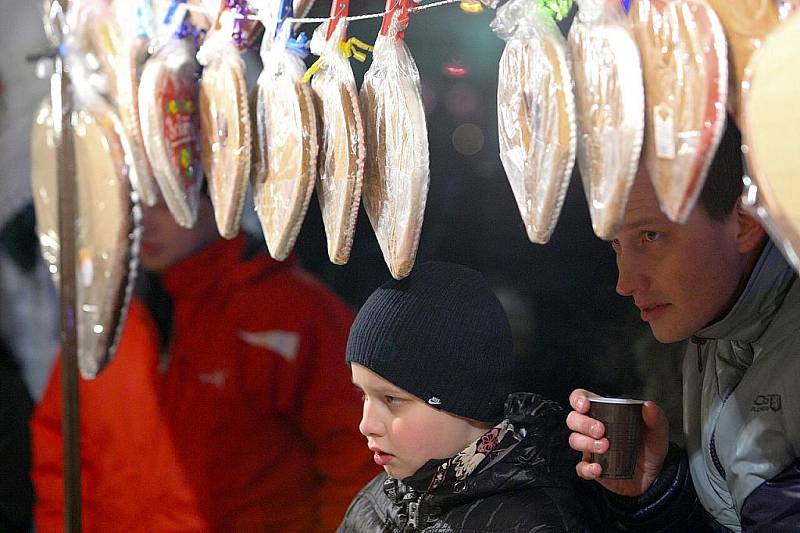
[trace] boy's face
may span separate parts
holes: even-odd
[[[749,267],[755,240],[746,238],[748,229],[754,227],[752,218],[745,220],[746,216],[738,205],[730,215],[721,220],[712,220],[700,205],[695,208],[685,224],[672,223],[663,215],[650,179],[644,172],[640,172],[630,193],[622,228],[612,241],[619,272],[617,290],[620,295],[633,297],[644,321],[648,322],[655,337],[663,343],[685,340],[729,310],[737,298],[742,280],[749,275]]]
[[[140,259],[142,265],[147,271],[160,272],[164,270],[215,240],[218,236],[214,219],[212,206],[206,197],[202,196],[199,201],[197,221],[193,228],[184,228],[176,222],[162,198],[158,202],[155,206],[149,207],[143,204],[143,229]]]
[[[363,393],[363,412],[359,429],[367,439],[369,449],[373,452],[375,462],[384,468],[390,477],[400,479],[410,476],[431,459],[446,459],[455,455],[481,436],[486,430],[476,423],[433,408],[415,396],[395,386],[377,374],[357,363],[351,363],[353,384]]]

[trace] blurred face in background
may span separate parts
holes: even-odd
[[[155,206],[150,207],[143,205],[143,229],[140,259],[142,266],[149,271],[160,272],[208,245],[218,237],[213,211],[210,201],[205,195],[200,195],[197,220],[193,228],[185,228],[177,224],[162,197]]]
[[[763,240],[764,232],[760,225],[738,204],[729,215],[717,220],[711,218],[702,206],[697,205],[684,225],[669,221],[660,209],[654,189],[647,173],[641,170],[630,193],[622,227],[612,242],[619,270],[617,293],[633,298],[643,320],[648,322],[655,337],[662,342],[674,342],[684,340],[724,315],[733,306],[749,276]]]

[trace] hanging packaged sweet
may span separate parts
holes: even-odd
[[[254,154],[251,174],[255,207],[270,255],[277,260],[284,260],[292,250],[307,210],[315,183],[318,148],[317,133],[317,122],[311,87],[302,81],[306,69],[302,59],[307,53],[304,34],[299,41],[291,36],[291,25],[282,21],[292,16],[292,0],[281,0],[276,26],[263,36],[261,56],[264,67],[258,79],[254,104]]]
[[[491,27],[506,44],[500,60],[498,86],[498,130],[501,160],[516,200],[529,239],[536,243],[547,243],[558,221],[574,164],[576,148],[576,121],[572,78],[567,55],[566,43],[550,13],[541,7],[537,0],[510,0],[499,8]]]
[[[647,171],[652,181],[662,210],[670,220],[683,223],[689,216],[702,188],[707,170],[716,151],[724,124],[728,74],[727,51],[725,36],[716,14],[704,0],[639,0],[631,5],[630,14],[635,38],[641,55],[645,90],[645,135],[642,157]]]
[[[728,109],[738,122],[740,118],[740,103],[741,83],[744,78],[744,71],[753,52],[759,48],[763,40],[777,25],[779,21],[779,5],[783,5],[785,9],[790,7],[790,3],[783,0],[707,0],[718,16],[727,39],[729,62],[729,87],[727,103]]]
[[[219,233],[224,238],[231,239],[238,234],[250,172],[251,144],[250,118],[245,76],[245,66],[232,36],[236,33],[240,42],[242,37],[233,13],[226,9],[221,14],[219,23],[207,36],[197,55],[198,62],[204,66],[200,83],[199,97],[202,159]]]
[[[577,0],[579,9],[568,34],[568,41],[574,81],[578,131],[578,162],[595,235],[603,239],[612,238],[622,221],[629,191],[636,175],[644,135],[644,92],[640,57],[622,5],[616,1],[596,0]]]
[[[405,43],[403,32],[408,23],[408,11],[412,4],[409,0],[387,0],[386,14],[374,47],[372,64],[365,76],[361,91],[361,107],[365,122],[367,153],[363,190],[364,206],[391,274],[396,280],[407,276],[413,268],[421,233],[430,179],[428,135],[418,69]]]
[[[178,224],[188,228],[193,226],[197,217],[198,200],[203,181],[200,142],[200,120],[198,108],[198,88],[199,66],[195,58],[196,48],[190,36],[183,36],[181,32],[176,35],[167,30],[167,42],[148,60],[143,72],[139,89],[139,105],[144,144],[154,175],[166,204]]]
[[[345,264],[349,257],[360,199],[363,178],[365,152],[364,129],[358,101],[358,92],[348,57],[353,54],[354,41],[346,39],[348,0],[337,1],[332,6],[331,14],[333,18],[317,27],[311,39],[311,52],[321,56],[311,71],[316,70],[311,81],[316,109],[321,127],[320,135],[319,170],[316,189],[326,233],[329,259],[336,264]]]
[[[754,187],[746,187],[744,200],[754,206],[773,240],[796,271],[800,272],[800,182],[796,173],[800,165],[800,153],[797,148],[800,107],[797,100],[800,77],[800,55],[796,54],[800,46],[800,11],[790,16],[766,38],[759,50],[754,53],[745,72],[742,106],[742,118],[744,149]]]
[[[130,178],[132,184],[146,205],[154,205],[158,198],[158,189],[145,151],[139,116],[138,95],[139,79],[147,52],[148,41],[144,38],[127,32],[120,21],[113,16],[109,8],[102,9],[99,2],[87,16],[88,32],[94,49],[104,68],[102,70],[108,79],[110,95],[122,124],[128,147]]]
[[[75,251],[76,259],[76,323],[78,347],[78,366],[84,378],[94,378],[112,359],[121,334],[134,284],[139,242],[135,205],[132,200],[130,184],[126,176],[121,124],[110,109],[84,104],[76,97],[77,110],[70,115],[74,142],[77,210]],[[49,101],[39,107],[32,130],[32,185],[37,227],[42,253],[51,273],[57,279],[60,271],[59,256],[57,158],[54,142],[53,120]]]

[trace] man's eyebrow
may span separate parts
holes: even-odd
[[[624,222],[621,230],[633,230],[638,229],[642,227],[649,226],[659,226],[663,225],[668,222],[662,218],[653,216],[645,216],[640,218],[634,219],[629,222]]]

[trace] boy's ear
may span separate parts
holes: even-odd
[[[741,201],[737,201],[733,214],[736,218],[737,224],[737,231],[736,238],[737,250],[741,253],[746,254],[758,249],[767,234],[756,214],[742,205]]]

